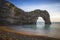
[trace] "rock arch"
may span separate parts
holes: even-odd
[[[45,10],[40,10],[39,9],[29,12],[28,13],[28,17],[27,15],[28,19],[28,24],[31,23],[32,24],[36,24],[36,22],[38,18],[38,17],[42,17],[45,22],[45,24],[51,24],[50,17],[49,13]],[[29,18],[30,18],[30,19],[29,20]],[[31,22],[31,20],[32,20],[32,21]]]
[[[38,17],[42,17],[45,22],[45,24],[51,24],[50,17],[49,13],[45,10],[40,10],[38,9],[30,12],[26,12],[23,10],[16,7],[16,6],[9,2],[5,0],[1,1],[3,0],[0,0],[0,15],[1,13],[0,18],[0,23],[1,21],[0,25],[1,23],[5,24],[9,24],[7,23],[12,24],[36,24],[36,22],[38,18]],[[13,12],[11,12],[12,9]],[[3,4],[3,5],[2,6],[2,4]],[[9,5],[8,6],[8,4],[9,4]]]
[[[34,10],[32,13],[37,17],[42,17],[45,22],[45,24],[51,24],[50,17],[49,13],[45,10],[41,10],[37,9],[38,10]]]

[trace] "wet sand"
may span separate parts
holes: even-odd
[[[5,26],[1,26],[0,29],[0,40],[60,40],[59,38],[57,38],[46,36],[42,35],[30,34],[26,32],[21,32],[23,31],[19,32],[14,30],[9,28],[10,27]]]

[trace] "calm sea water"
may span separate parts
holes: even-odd
[[[47,25],[42,22],[40,22],[35,25],[22,25],[9,27],[12,29],[19,32],[25,32],[29,34],[31,34],[42,35],[51,37],[60,38],[60,22],[54,22],[50,25]]]

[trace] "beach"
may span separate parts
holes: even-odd
[[[11,28],[7,26],[0,26],[0,40],[60,40],[60,38],[57,38],[49,36],[42,35],[38,35],[34,33],[30,33],[25,31],[17,31],[12,28]]]

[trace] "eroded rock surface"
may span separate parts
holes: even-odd
[[[33,11],[27,12],[23,11],[23,10],[16,7],[16,6],[9,2],[5,0],[0,0],[0,24],[36,24],[36,22],[38,18],[38,17],[42,17],[45,22],[45,24],[51,24],[50,20],[50,16],[48,12],[45,10],[40,10],[38,9]]]

